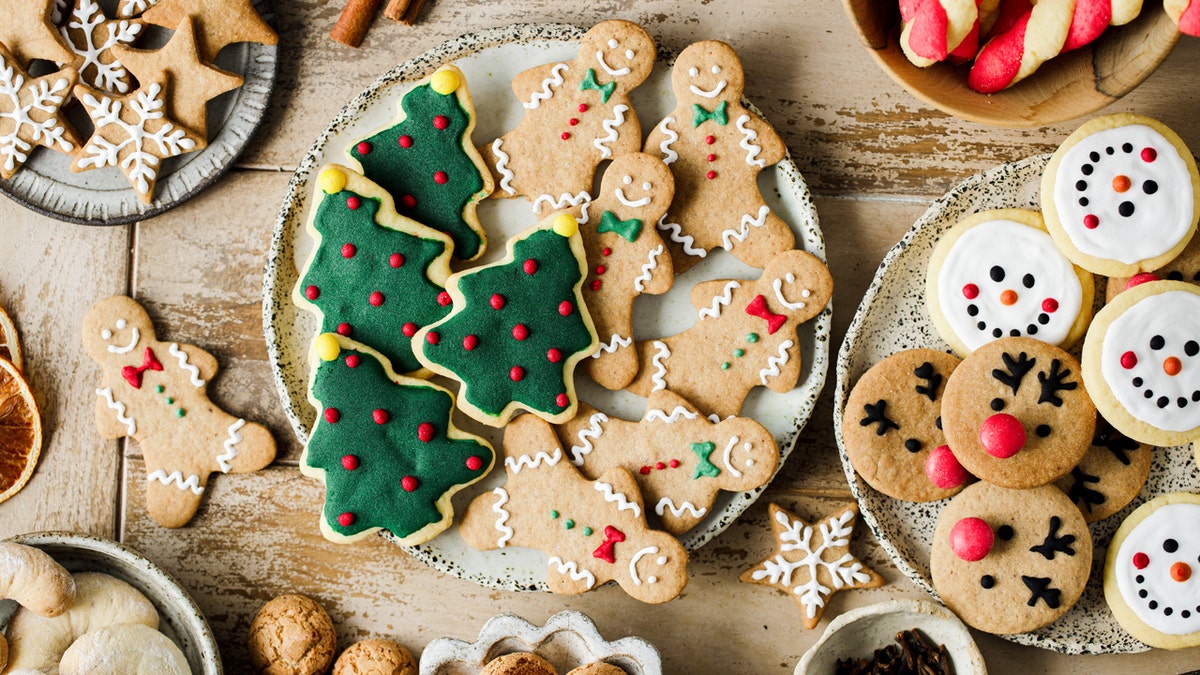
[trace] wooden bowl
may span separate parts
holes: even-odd
[[[1086,115],[1113,103],[1146,79],[1166,57],[1179,37],[1178,29],[1157,3],[1147,3],[1138,18],[1124,26],[1110,27],[1092,44],[1053,58],[1032,75],[1010,88],[991,95],[979,94],[967,86],[968,65],[936,64],[928,68],[918,68],[908,61],[899,45],[900,21],[897,0],[843,0],[847,12],[863,43],[886,73],[916,97],[941,111],[969,121],[1010,128],[1037,127]]]

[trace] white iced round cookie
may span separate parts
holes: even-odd
[[[1084,383],[1102,416],[1128,437],[1151,445],[1168,446],[1186,443],[1200,438],[1200,286],[1175,281],[1155,281],[1136,286],[1122,293],[1097,314],[1085,340],[1082,362]]]
[[[1200,645],[1200,495],[1188,493],[1174,493],[1160,496],[1136,509],[1118,528],[1109,547],[1105,566],[1104,589],[1107,602],[1121,625],[1138,639],[1154,647],[1174,649]]]
[[[1000,337],[1033,337],[1057,346],[1070,347],[1085,333],[1090,318],[1094,286],[1091,274],[1073,265],[1055,246],[1037,211],[1010,209],[977,213],[956,224],[941,236],[930,258],[925,298],[936,327],[954,351],[964,356]]]
[[[1115,114],[1091,119],[1067,138],[1052,157],[1042,177],[1041,202],[1048,229],[1064,253],[1077,264],[1095,273],[1121,277],[1156,269],[1176,258],[1192,237],[1200,214],[1200,179],[1193,156],[1178,135],[1154,119],[1128,114]]]

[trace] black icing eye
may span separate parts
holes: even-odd
[[[1008,525],[1001,525],[996,532],[996,536],[1002,540],[1007,541],[1012,539],[1015,533],[1012,527]]]
[[[904,445],[905,449],[911,453],[916,453],[920,451],[922,447],[920,441],[910,438],[905,441]]]
[[[1172,538],[1167,538],[1163,543],[1163,550],[1168,553],[1173,553],[1177,551],[1179,547],[1178,542]]]
[[[1151,180],[1146,180],[1143,185],[1143,191],[1148,195],[1153,195],[1158,191],[1159,187],[1155,181]]]
[[[990,404],[991,409],[996,412],[1002,411],[1005,407],[1005,402],[1000,398],[993,398]]]
[[[990,278],[995,282],[1002,282],[1005,277],[1005,272],[1003,268],[999,266],[992,266],[989,272]]]
[[[1043,424],[1036,427],[1036,433],[1039,437],[1043,438],[1048,437],[1051,433],[1051,426]]]
[[[1186,355],[1190,357],[1198,354],[1196,353],[1200,353],[1200,344],[1193,340],[1190,340],[1185,343],[1184,350]]]
[[[1032,288],[1035,283],[1035,277],[1031,274],[1027,274],[1022,278],[1022,282],[1025,288]]]
[[[1124,153],[1128,154],[1133,151],[1133,145],[1130,143],[1124,143],[1121,148]]]
[[[1160,350],[1164,348],[1165,344],[1164,338],[1160,335],[1156,335],[1151,338],[1149,344],[1151,349],[1156,350]]]
[[[992,589],[995,585],[995,580],[993,576],[989,575],[985,575],[980,578],[980,584],[982,588],[987,589]]]
[[[939,415],[935,421],[935,425],[938,430],[942,430],[942,419]]]

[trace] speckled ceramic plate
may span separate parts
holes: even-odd
[[[230,168],[252,137],[266,110],[276,75],[278,46],[242,43],[228,46],[217,57],[216,66],[245,77],[244,86],[210,100],[207,114],[209,145],[202,150],[163,160],[152,204],[144,204],[121,171],[111,167],[76,173],[69,171],[71,157],[39,146],[21,170],[8,180],[0,180],[0,192],[34,211],[57,219],[88,225],[119,225],[150,218],[183,203],[213,183]],[[67,118],[82,134],[93,127],[83,107],[74,103],[68,110]],[[138,42],[137,47],[148,49],[165,42],[171,32],[150,26],[146,38]],[[274,3],[270,0],[254,0],[253,5],[268,21],[272,21]],[[102,6],[112,15],[110,4],[102,1]]]
[[[852,386],[869,367],[889,355],[907,349],[922,347],[950,351],[931,321],[925,307],[924,282],[930,254],[940,235],[967,214],[990,209],[1009,208],[1039,209],[1039,182],[1049,154],[1005,165],[970,178],[931,205],[898,244],[885,256],[851,323],[837,358],[834,424],[844,470],[865,521],[898,567],[919,587],[935,596],[929,570],[930,551],[937,518],[945,502],[915,503],[893,499],[871,488],[854,473],[842,441],[841,422],[846,399]],[[1116,624],[1103,597],[1103,565],[1108,544],[1118,525],[1137,505],[1160,493],[1194,489],[1200,477],[1188,445],[1156,449],[1147,485],[1133,503],[1115,515],[1090,526],[1094,542],[1093,571],[1083,595],[1075,607],[1056,622],[1030,633],[1002,636],[1014,642],[1072,654],[1133,653],[1148,649]]]
[[[305,443],[315,415],[307,399],[309,346],[318,324],[313,316],[293,306],[289,295],[313,244],[304,229],[314,177],[324,163],[344,160],[349,145],[394,120],[396,101],[417,81],[444,64],[453,63],[465,72],[479,117],[473,140],[478,144],[497,137],[518,123],[524,111],[509,87],[514,75],[534,65],[573,58],[583,30],[570,25],[524,24],[464,35],[389,71],[348,104],[324,130],[296,171],[280,212],[264,277],[264,327],[279,394],[298,438]],[[756,387],[742,410],[772,431],[781,447],[781,466],[811,413],[827,372],[831,314],[828,308],[817,319],[802,326],[800,333],[803,367],[799,387],[784,395]],[[546,556],[532,549],[509,548],[484,552],[468,547],[453,529],[426,544],[407,550],[435,568],[491,587],[515,590],[545,590]],[[696,315],[688,297],[693,284],[715,278],[757,278],[759,272],[718,249],[677,281],[671,292],[660,296],[644,296],[637,300],[634,323],[639,340],[670,335],[692,326]],[[824,244],[809,190],[791,158],[760,174],[759,184],[769,206],[794,228],[798,245],[824,260]],[[475,265],[494,261],[502,255],[506,238],[537,222],[524,199],[489,199],[481,202],[477,213],[488,234],[489,250]],[[661,54],[650,78],[631,95],[645,131],[675,106],[669,83],[669,55]],[[692,551],[722,532],[761,493],[761,489],[745,493],[722,493],[707,519],[681,538],[685,546]],[[640,420],[646,401],[623,392],[607,392],[579,374],[576,387],[581,399],[617,417]],[[460,514],[471,498],[504,482],[502,469],[454,497],[455,512]],[[456,423],[500,446],[501,432],[458,416]]]

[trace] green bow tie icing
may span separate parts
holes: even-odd
[[[639,219],[620,220],[615,214],[610,211],[604,211],[601,217],[601,220],[597,230],[598,233],[614,232],[631,243],[635,242],[640,234],[643,225],[643,221]]]
[[[580,85],[580,91],[585,91],[589,89],[598,90],[601,94],[603,103],[607,103],[615,88],[615,82],[611,82],[601,85],[596,82],[594,69],[589,68],[587,72],[586,76]]]
[[[720,473],[720,469],[711,463],[710,456],[717,446],[712,442],[699,442],[690,444],[691,450],[697,455],[699,462],[692,477],[694,480],[703,477],[717,477]]]
[[[726,110],[727,106],[727,101],[721,101],[719,105],[711,112],[698,104],[693,104],[693,128],[697,127],[704,122],[710,120],[716,121],[719,125],[724,126],[728,124],[728,118]]]

